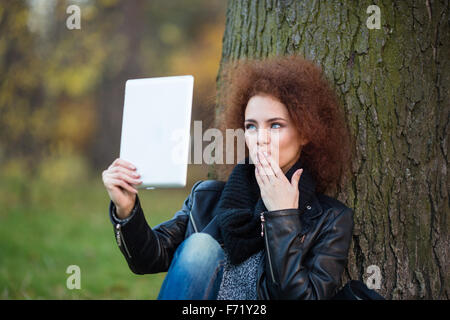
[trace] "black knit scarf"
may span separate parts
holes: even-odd
[[[248,157],[242,162],[237,164],[232,171],[225,185],[220,198],[218,204],[215,208],[222,237],[224,242],[224,246],[232,264],[237,265],[264,248],[263,238],[261,236],[261,226],[260,213],[267,210],[260,195],[260,190],[254,173],[255,169],[254,164],[250,163]],[[312,193],[315,193],[315,182],[308,170],[303,166],[301,158],[288,170],[285,175],[289,181],[297,169],[304,168],[299,183],[299,209],[304,208]]]

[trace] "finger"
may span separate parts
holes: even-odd
[[[111,181],[114,186],[121,187],[121,188],[126,190],[132,193],[137,194],[138,194],[138,190],[133,187],[127,183],[122,180],[115,179],[111,179]]]
[[[260,190],[264,185],[264,181],[263,181],[261,176],[257,167],[255,167],[255,175],[257,182],[260,187]]]
[[[292,177],[291,182],[292,186],[298,188],[298,184],[302,173],[303,173],[303,169],[300,169],[296,171]]]
[[[105,175],[104,182],[105,187],[109,190],[114,189],[112,188],[118,187],[122,185],[122,182],[126,184],[128,184],[129,183],[117,176],[119,173],[109,173]]]
[[[262,185],[269,184],[270,182],[269,178],[266,174],[261,164],[262,163],[258,163],[257,167],[258,171],[258,175]]]
[[[130,170],[136,170],[136,167],[131,163],[123,159],[119,158],[117,158],[113,163],[111,166],[113,167],[120,166],[124,167]]]
[[[140,175],[138,172],[130,170],[130,169],[119,166],[117,167],[115,167],[110,170],[111,173],[120,172],[121,172],[129,176],[130,178],[137,179],[141,176]]]
[[[259,150],[258,155],[260,160],[262,171],[263,172],[262,175],[266,175],[267,177],[270,181],[274,179],[275,178],[275,174],[272,169],[263,153],[260,151]]]
[[[114,167],[115,167],[120,158],[116,158],[111,164],[108,168],[108,170],[109,170]]]
[[[113,178],[122,180],[128,183],[128,184],[135,185],[139,185],[143,182],[141,180],[137,179],[130,178],[130,177],[123,173],[118,172],[120,173],[115,173],[115,177],[114,175]]]
[[[265,157],[276,177],[279,178],[285,177],[285,176],[278,164],[272,156],[273,155],[267,155]]]
[[[118,171],[119,172],[111,172],[110,175],[111,178],[125,181],[130,184],[134,185],[138,185],[142,183],[142,181],[138,179],[135,179],[126,174],[122,172]]]

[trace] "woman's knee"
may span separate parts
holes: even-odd
[[[194,233],[183,242],[182,245],[183,247],[179,255],[178,259],[181,259],[183,263],[194,264],[202,264],[209,260],[214,260],[221,259],[224,255],[223,250],[218,242],[212,237],[208,234],[204,233]]]

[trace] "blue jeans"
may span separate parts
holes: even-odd
[[[158,296],[158,300],[216,300],[222,278],[225,259],[224,251],[216,240],[206,233],[194,233],[182,242],[177,249],[175,253],[169,269]]]

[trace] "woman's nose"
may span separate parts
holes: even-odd
[[[269,130],[265,129],[259,129],[258,132],[258,138],[257,140],[258,146],[262,146],[265,145],[270,144],[270,137]]]

